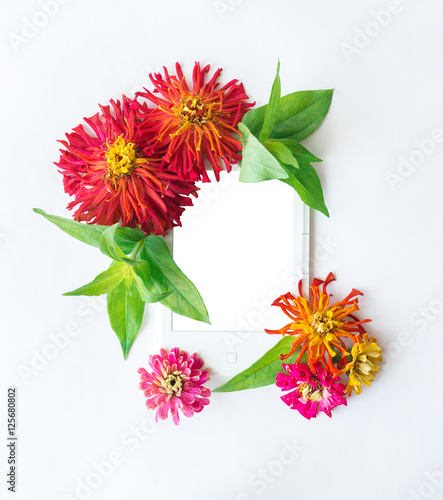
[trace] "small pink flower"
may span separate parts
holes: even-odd
[[[140,389],[144,390],[144,394],[147,398],[146,404],[149,409],[157,409],[155,419],[167,419],[170,411],[175,425],[179,425],[179,415],[178,410],[180,409],[186,417],[191,417],[196,412],[201,412],[205,405],[209,404],[209,398],[211,391],[202,385],[209,380],[209,369],[202,369],[204,362],[195,353],[190,356],[186,351],[181,351],[177,348],[172,348],[169,352],[162,348],[159,355],[149,355],[149,364],[153,372],[149,372],[142,367],[138,371],[141,376]]]
[[[308,365],[303,363],[299,364],[284,364],[283,367],[289,375],[281,372],[277,373],[276,385],[284,391],[292,391],[280,398],[292,409],[297,409],[306,419],[315,418],[321,410],[331,418],[331,410],[341,404],[348,405],[345,397],[346,387],[340,380],[322,366],[320,362],[316,362],[313,366],[316,372],[311,371]]]

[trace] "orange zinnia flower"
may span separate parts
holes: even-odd
[[[304,297],[301,291],[301,280],[299,284],[299,296],[295,297],[289,292],[275,300],[273,305],[280,306],[282,310],[292,321],[279,330],[264,330],[268,333],[273,334],[292,335],[296,337],[289,353],[281,357],[285,360],[301,346],[300,352],[294,364],[298,364],[306,352],[309,365],[314,372],[314,363],[319,361],[336,376],[344,373],[346,364],[347,350],[344,339],[349,339],[355,343],[363,342],[362,336],[365,332],[362,324],[370,321],[369,319],[360,321],[352,314],[359,309],[357,296],[363,295],[360,291],[353,289],[350,294],[341,301],[334,304],[330,303],[331,296],[326,290],[328,285],[335,279],[331,272],[324,282],[315,278],[311,288],[311,303]],[[343,356],[338,363],[334,364],[333,359],[337,354],[334,348]]]
[[[244,92],[243,85],[234,79],[219,89],[218,78],[222,70],[218,69],[206,84],[205,76],[210,70],[209,64],[202,69],[199,63],[195,63],[192,79],[194,88],[189,88],[178,62],[176,68],[177,76],[170,76],[165,67],[165,78],[159,73],[150,76],[156,95],[148,91],[136,93],[138,97],[146,98],[158,106],[156,109],[149,109],[146,103],[136,105],[140,119],[144,120],[141,128],[149,129],[156,136],[161,149],[166,149],[164,166],[177,173],[181,180],[194,182],[200,180],[209,182],[204,162],[207,158],[213,169],[217,180],[222,169],[220,159],[224,162],[227,171],[231,171],[231,163],[236,163],[240,160],[241,142],[232,135],[238,134],[237,126],[253,103],[247,103],[248,96]]]

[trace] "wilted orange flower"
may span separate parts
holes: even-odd
[[[341,301],[331,304],[331,296],[326,290],[328,285],[335,279],[331,272],[324,282],[315,278],[311,287],[311,302],[304,298],[301,289],[301,280],[299,284],[299,296],[295,297],[289,292],[274,301],[273,305],[279,306],[282,310],[292,321],[281,329],[275,330],[266,330],[267,333],[274,334],[291,335],[295,337],[291,350],[281,358],[286,359],[300,347],[300,352],[295,363],[298,364],[306,352],[309,365],[314,372],[314,363],[319,361],[333,373],[337,376],[345,371],[347,350],[344,340],[349,339],[355,343],[363,342],[362,336],[365,332],[362,324],[371,321],[368,319],[360,321],[352,314],[359,309],[357,296],[364,294],[353,288],[350,294]],[[335,349],[343,356],[338,363],[333,362],[333,358],[337,355]]]

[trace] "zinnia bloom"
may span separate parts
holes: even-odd
[[[276,385],[284,391],[291,391],[280,398],[291,408],[299,411],[306,419],[315,418],[321,410],[331,418],[331,410],[341,404],[347,405],[345,394],[346,389],[343,383],[319,363],[318,362],[313,365],[314,371],[310,370],[309,366],[303,363],[297,365],[293,364],[283,365],[283,367],[288,374],[280,372],[277,374]]]
[[[362,391],[361,383],[369,387],[374,379],[374,374],[379,371],[378,363],[382,361],[381,349],[376,343],[376,339],[364,334],[362,343],[358,343],[353,346],[351,353],[353,360],[344,368],[347,372],[349,369],[349,377],[346,389],[350,395],[353,389],[356,394],[360,394]]]
[[[105,225],[111,225],[120,221],[123,226],[139,227],[147,234],[163,235],[175,225],[180,225],[180,218],[185,206],[193,205],[189,195],[196,192],[195,184],[181,181],[176,174],[166,169],[160,170],[159,166],[163,159],[163,153],[149,145],[153,138],[147,130],[141,131],[130,99],[124,96],[122,102],[110,100],[111,106],[100,106],[101,112],[89,118],[84,119],[92,131],[86,130],[82,124],[66,135],[67,141],[60,141],[66,149],[61,151],[61,157],[57,165],[64,178],[64,189],[70,195],[75,196],[75,200],[68,205],[68,209],[77,208],[74,214],[75,220]]]
[[[237,163],[240,159],[241,144],[232,134],[238,134],[237,126],[253,103],[247,103],[248,96],[244,92],[243,85],[236,80],[232,80],[220,88],[217,80],[222,70],[218,69],[206,84],[205,76],[210,70],[209,64],[202,69],[196,61],[193,72],[193,87],[190,89],[182,72],[180,65],[176,64],[176,76],[170,76],[166,68],[164,79],[159,72],[150,76],[157,95],[147,90],[136,94],[159,106],[153,110],[149,109],[146,103],[137,105],[140,117],[145,119],[143,126],[150,130],[157,136],[161,148],[166,148],[165,164],[169,164],[168,168],[178,173],[180,178],[187,181],[196,181],[201,179],[205,182],[209,182],[204,163],[205,158],[210,162],[218,182],[221,169],[220,159],[224,162],[227,171],[231,171],[231,163]]]
[[[179,409],[187,417],[191,417],[196,412],[201,412],[205,405],[209,405],[210,390],[203,385],[209,380],[209,369],[202,369],[204,362],[195,353],[190,356],[186,351],[181,351],[177,348],[173,348],[169,352],[162,348],[159,355],[151,355],[148,362],[153,372],[149,372],[142,367],[138,371],[141,375],[140,387],[147,399],[146,404],[149,409],[157,410],[155,419],[166,419],[170,411],[174,424],[179,425]]]
[[[358,295],[363,295],[360,291],[353,289],[349,295],[342,300],[334,304],[330,303],[331,296],[326,290],[328,285],[335,279],[331,272],[324,282],[315,278],[311,287],[311,302],[304,298],[301,289],[301,279],[299,283],[299,296],[295,297],[289,292],[275,300],[273,305],[279,306],[286,315],[291,319],[290,323],[278,330],[265,330],[271,334],[293,335],[295,339],[289,353],[281,358],[286,359],[301,345],[300,352],[295,363],[299,363],[303,355],[307,352],[308,364],[314,372],[314,362],[320,361],[323,366],[337,376],[342,373],[348,354],[344,339],[351,339],[354,343],[362,341],[362,336],[365,332],[362,324],[371,320],[359,321],[352,313],[358,310]],[[336,354],[334,348],[340,352],[342,356],[336,367],[332,361]],[[322,290],[319,288],[323,284]]]

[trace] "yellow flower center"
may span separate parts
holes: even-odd
[[[322,311],[315,311],[312,316],[309,317],[309,322],[314,334],[319,336],[324,337],[338,327],[340,327],[343,323],[334,319],[333,311],[328,310]]]
[[[211,110],[212,106],[208,106],[199,99],[201,98],[189,96],[191,97],[184,97],[180,100],[180,104],[175,110],[177,114],[181,117],[181,125],[188,124],[196,125],[201,126],[211,119]]]
[[[108,168],[107,175],[108,178],[115,183],[116,180],[121,177],[130,175],[136,166],[137,153],[134,149],[134,143],[126,143],[121,135],[111,146],[108,143],[108,151],[106,154],[106,159]]]
[[[301,394],[305,403],[307,400],[316,401],[321,401],[323,398],[323,389],[320,383],[318,381],[315,386],[310,384],[303,384],[299,386],[299,390]]]
[[[374,366],[368,359],[366,355],[364,353],[360,353],[354,363],[354,371],[358,373],[366,376],[370,374],[372,370],[371,364],[373,366]]]
[[[161,384],[166,393],[170,395],[177,394],[179,395],[181,393],[183,386],[183,379],[181,371],[176,371],[161,380]]]

